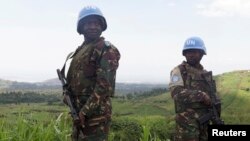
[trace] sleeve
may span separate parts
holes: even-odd
[[[169,87],[171,94],[172,98],[177,101],[183,103],[187,103],[202,102],[204,98],[205,94],[204,92],[198,90],[194,90],[188,89],[184,87],[184,82],[179,68],[177,67],[171,71]]]
[[[84,114],[88,115],[89,112],[94,110],[100,105],[101,101],[102,101],[113,94],[114,92],[115,86],[114,88],[115,83],[116,71],[118,68],[119,64],[120,54],[118,50],[114,47],[107,47],[102,55],[99,63],[98,62],[96,63],[100,65],[97,65],[96,74],[96,82],[95,87],[93,92],[89,98],[86,103],[81,110]],[[100,54],[100,51],[94,51],[92,60],[93,59],[94,59],[99,61],[96,56],[99,56],[96,54]]]

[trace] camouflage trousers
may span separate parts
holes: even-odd
[[[111,123],[110,119],[109,121],[101,123],[97,125],[91,126],[86,125],[83,129],[82,133],[84,134],[82,136],[76,126],[73,126],[72,135],[71,134],[72,141],[108,141],[108,135]]]
[[[174,139],[174,141],[206,141],[208,140],[207,127],[208,129],[207,125],[200,125],[197,120],[199,120],[198,119],[202,113],[194,111],[193,109],[188,109],[184,112],[178,113],[176,115],[175,121],[176,119],[176,129]]]

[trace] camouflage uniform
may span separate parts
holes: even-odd
[[[67,76],[68,84],[69,82],[68,88],[72,91],[76,105],[81,112],[85,113],[85,127],[83,130],[84,137],[79,137],[79,132],[75,125],[73,128],[72,139],[78,141],[102,141],[107,140],[108,132],[109,132],[112,110],[111,101],[110,97],[113,96],[115,88],[115,81],[116,71],[118,67],[118,62],[120,58],[120,54],[116,47],[110,43],[103,40],[105,39],[101,37],[96,41],[89,43],[85,42],[77,49],[71,62]]]
[[[209,87],[208,83],[214,83],[212,82],[207,83],[203,75],[208,71],[204,70],[202,65],[199,65],[199,67],[195,68],[191,66],[183,60],[183,63],[176,67],[171,71],[171,81],[169,84],[171,95],[175,102],[175,106],[176,116],[175,118],[176,122],[176,126],[175,141],[186,141],[190,140],[195,141],[199,141],[207,140],[207,124],[203,125],[199,125],[197,119],[208,112],[209,106],[204,103],[204,97],[207,93],[209,96]]]

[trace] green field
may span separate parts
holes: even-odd
[[[222,105],[223,112],[222,113],[222,117],[224,117],[227,124],[250,124],[250,105],[249,107],[250,101],[250,90],[249,92],[250,86],[250,71],[239,71],[235,72],[225,73],[218,78],[218,90],[223,102]]]
[[[129,140],[136,141],[136,140],[143,141],[159,141],[170,140],[173,133],[175,124],[174,119],[174,104],[169,93],[165,93],[155,96],[147,96],[128,100],[126,99],[114,98],[112,102],[113,104],[113,120],[109,140],[112,141],[118,141],[116,140],[125,141]],[[71,119],[68,113],[68,107],[67,107],[59,102],[55,103],[42,103],[4,104],[0,105],[0,141],[66,141],[70,140],[71,124]],[[250,99],[250,72],[246,71],[239,71],[235,72],[226,73],[216,77],[218,94],[219,94],[222,100],[222,117],[226,124],[250,124],[250,105],[249,107]]]

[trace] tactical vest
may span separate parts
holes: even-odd
[[[204,76],[205,72],[206,73],[208,72],[205,70],[200,70],[193,67],[192,67],[186,63],[182,63],[182,64],[178,66],[180,70],[183,80],[184,84],[184,88],[187,89],[196,91],[195,90],[199,91],[198,90],[205,92],[209,94],[210,92],[209,82],[210,83],[214,83],[214,81],[208,82],[207,81]],[[185,110],[187,108],[192,108],[194,109],[199,108],[203,109],[208,107],[199,102],[196,103],[190,103],[186,105],[183,108],[183,103],[176,103],[176,110],[178,111],[176,112]]]
[[[100,52],[98,58],[93,58],[92,56],[93,52],[97,45],[98,46],[104,46],[101,48],[105,49],[106,48],[105,44],[103,40],[94,43],[90,43],[86,45],[82,45],[82,46],[78,48],[71,62],[71,63],[67,76],[67,78],[69,85],[70,90],[72,91],[74,95],[85,95],[89,96],[93,91],[95,86],[96,80],[96,69],[98,64],[99,66],[99,62],[101,58],[101,54],[102,54],[104,50]]]

